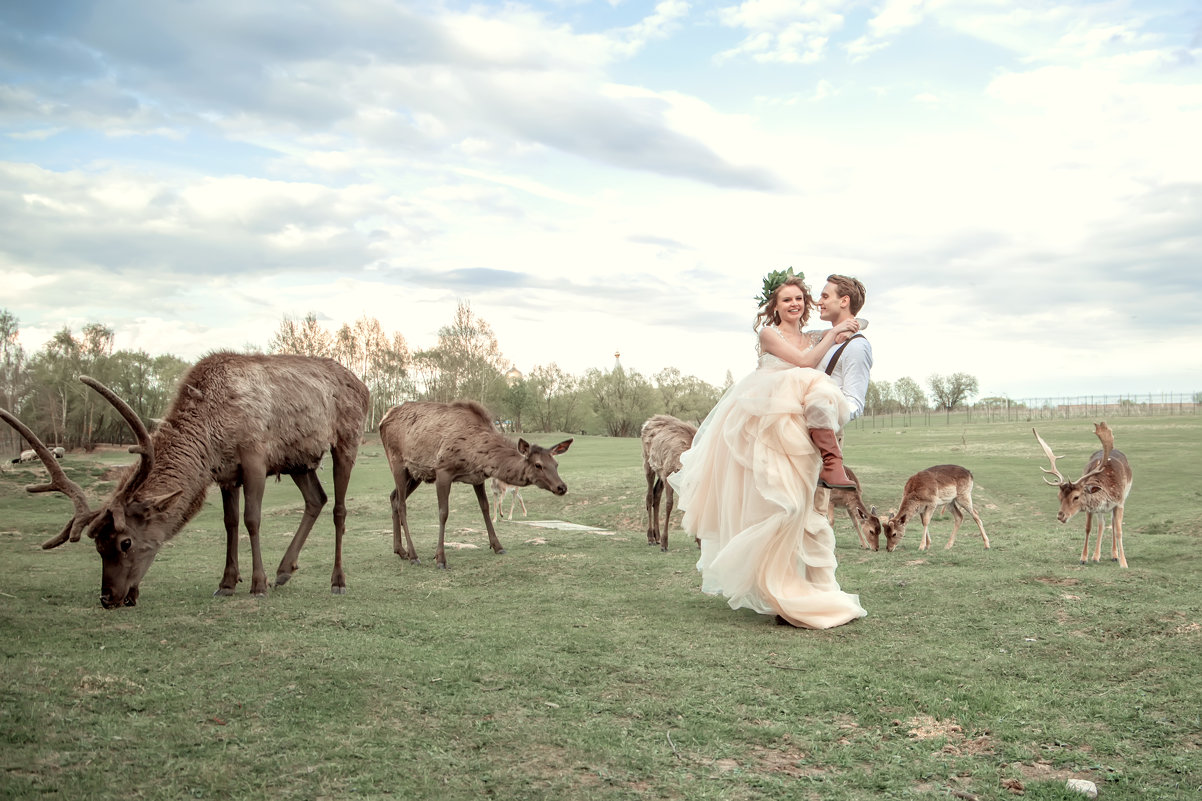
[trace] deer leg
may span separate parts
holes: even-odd
[[[1113,512],[1112,529],[1112,550],[1119,563],[1120,567],[1124,568],[1128,567],[1123,546],[1122,529],[1123,507],[1120,506],[1115,508]]]
[[[929,533],[929,525],[934,509],[932,506],[926,506],[922,511],[920,515],[924,530],[922,539],[920,543],[920,551],[928,550],[931,544],[931,539]]]
[[[663,523],[659,533],[660,547],[661,552],[666,552],[668,549],[668,544],[670,525],[674,502],[674,490],[664,480],[663,485],[663,498],[666,509],[663,518]]]
[[[1089,542],[1092,531],[1092,512],[1086,512],[1085,542],[1083,548],[1080,560],[1081,565],[1087,564],[1088,558]]]
[[[1103,536],[1105,531],[1105,515],[1100,512],[1097,516],[1097,528],[1093,558],[1094,563],[1099,563]]]
[[[223,519],[226,532],[227,549],[225,569],[222,580],[214,596],[230,596],[234,594],[237,583],[241,581],[238,566],[238,543],[240,531],[239,508],[240,489],[236,485],[230,488],[221,488],[223,511]]]
[[[408,559],[411,564],[420,564],[411,536],[407,520],[407,507],[406,500],[421,482],[414,478],[403,465],[392,466],[395,489],[389,494],[393,528],[393,553]],[[402,535],[407,543],[407,548],[402,539]]]
[[[851,508],[847,508],[848,514],[852,522],[859,539],[860,545],[862,549],[870,549],[870,545],[864,532],[861,521],[855,512]],[[828,517],[829,522],[833,523],[833,514]]]
[[[981,534],[985,549],[990,549],[990,543],[983,526],[981,519],[970,501],[968,505],[968,510],[976,523]]]
[[[438,472],[436,476],[435,484],[438,508],[439,533],[435,556],[436,560],[436,566],[441,569],[447,569],[444,544],[446,522],[449,515],[449,494],[452,480],[449,474]],[[491,521],[487,524],[491,531]]]
[[[945,545],[945,550],[952,548],[955,542],[958,531],[962,524],[965,516],[963,510],[957,502],[954,501],[944,506],[945,512],[949,507],[954,519],[953,527],[950,538]]]
[[[251,596],[264,598],[267,594],[267,580],[262,558],[260,540],[261,511],[266,482],[266,468],[263,459],[257,455],[243,456],[241,460],[244,494],[243,517],[251,545],[253,566],[252,571]]]
[[[525,517],[529,515],[523,499],[519,491],[515,487],[514,492],[514,499],[520,504],[523,511],[523,516]],[[512,520],[513,514],[513,504],[511,501],[511,506],[510,515]]]
[[[472,485],[483,513],[489,538],[489,542],[495,554],[502,554],[506,551],[501,544],[495,532],[488,510],[488,505],[486,493],[483,484]],[[511,507],[511,519],[512,517],[512,505]]]
[[[658,476],[648,463],[644,461],[645,476],[647,484],[647,489],[645,499],[645,504],[648,523],[647,534],[647,545],[653,545],[658,544],[659,537],[658,528],[658,504],[659,498],[658,491],[660,486]]]
[[[390,504],[392,512],[394,553],[408,559],[412,565],[420,564],[407,521],[407,498],[416,489],[420,482],[409,475],[407,471],[403,471],[403,475],[397,475],[395,479],[397,487],[390,494]],[[404,538],[402,543],[402,533]]]
[[[276,587],[286,584],[299,567],[298,561],[300,552],[319,515],[327,500],[327,496],[318,479],[315,471],[310,470],[302,473],[293,474],[291,477],[302,494],[305,506],[301,521],[278,567],[275,582]]]
[[[351,472],[354,465],[357,447],[355,452],[348,453],[339,448],[332,453],[335,500],[333,515],[335,527],[335,552],[331,578],[331,594],[345,594],[347,590],[345,575],[342,563],[342,550],[347,514],[346,500]],[[314,472],[314,482],[320,490],[320,484]]]

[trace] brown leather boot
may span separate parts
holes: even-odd
[[[814,445],[820,452],[823,464],[819,474],[818,485],[831,489],[855,489],[855,484],[846,474],[844,470],[841,451],[835,432],[830,429],[809,428],[808,432]]]

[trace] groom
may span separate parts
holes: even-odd
[[[857,333],[841,345],[830,349],[818,367],[829,374],[845,395],[852,409],[851,420],[863,414],[873,360],[871,346],[862,333]],[[857,279],[832,273],[828,278],[817,301],[821,319],[833,326],[855,317],[864,305],[866,294],[863,284]]]
[[[864,409],[873,360],[871,346],[863,334],[858,332],[843,343],[830,349],[817,367],[832,377],[848,400],[851,410],[849,421],[861,415]],[[867,291],[858,279],[832,273],[828,278],[817,301],[820,319],[834,326],[856,316],[863,307]],[[815,494],[815,511],[829,517],[830,503],[830,490],[819,487]],[[842,431],[838,439],[842,444]]]

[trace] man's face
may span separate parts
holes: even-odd
[[[836,286],[828,281],[823,288],[817,302],[820,319],[829,322],[837,321],[850,302],[850,298],[845,296],[841,298],[838,294]]]

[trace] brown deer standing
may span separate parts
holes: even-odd
[[[1089,460],[1081,477],[1073,482],[1066,480],[1056,468],[1057,457],[1033,427],[1035,436],[1051,463],[1051,469],[1040,468],[1045,473],[1054,475],[1058,481],[1043,480],[1048,484],[1059,487],[1060,507],[1057,518],[1062,523],[1066,523],[1079,511],[1086,510],[1085,540],[1081,556],[1081,564],[1087,564],[1093,514],[1098,516],[1097,538],[1092,561],[1098,562],[1105,525],[1104,513],[1110,512],[1112,519],[1112,561],[1118,561],[1121,567],[1127,568],[1122,537],[1122,524],[1125,502],[1133,483],[1132,471],[1124,454],[1113,448],[1113,432],[1105,422],[1095,424],[1095,433],[1104,447],[1094,453]]]
[[[882,532],[885,536],[887,551],[893,552],[904,535],[907,522],[915,514],[920,515],[924,530],[919,550],[927,550],[931,544],[929,525],[932,514],[940,504],[947,504],[954,518],[953,530],[945,549],[953,547],[959,529],[964,519],[965,510],[970,514],[979,528],[986,550],[991,546],[980,518],[973,506],[971,495],[974,484],[971,472],[962,466],[954,465],[937,465],[917,473],[910,477],[905,484],[902,499],[897,513],[882,521]]]
[[[303,495],[306,507],[299,526],[277,570],[276,586],[286,583],[297,568],[298,554],[327,499],[315,472],[326,450],[333,456],[335,555],[330,591],[339,595],[347,590],[340,556],[346,516],[346,492],[368,407],[369,391],[350,371],[332,360],[288,355],[248,355],[220,352],[202,359],[185,374],[176,397],[153,436],[135,412],[111,390],[88,376],[79,377],[119,411],[139,441],[129,450],[140,455],[140,461],[125,472],[112,496],[96,511],[89,508],[83,489],[67,477],[45,445],[15,417],[0,409],[0,415],[33,445],[51,475],[51,483],[27,487],[30,492],[62,491],[74,502],[75,514],[58,535],[41,545],[48,550],[85,534],[93,539],[103,562],[101,602],[105,608],[136,605],[141,581],[163,543],[175,535],[201,509],[209,484],[216,482],[221,490],[227,539],[225,574],[215,595],[231,595],[240,579],[238,567],[239,488],[245,493],[244,520],[251,543],[253,566],[251,595],[262,596],[268,592],[259,539],[262,495],[269,475],[289,474]]]
[[[668,551],[668,539],[675,492],[666,479],[681,468],[680,456],[692,446],[697,427],[665,413],[649,418],[641,428],[643,463],[647,485],[645,503],[648,520],[647,540],[649,545],[659,545],[661,552]],[[659,522],[661,497],[666,507],[661,528]]]
[[[829,490],[830,500],[826,510],[828,521],[834,526],[834,508],[842,508],[847,511],[859,538],[861,547],[875,551],[879,551],[879,540],[881,533],[881,521],[877,515],[875,505],[870,509],[865,506],[862,498],[860,481],[851,468],[844,465],[845,472],[855,485],[855,490],[837,489]]]
[[[437,567],[447,568],[444,546],[451,483],[466,483],[472,485],[485,520],[490,545],[496,554],[505,553],[492,524],[484,482],[494,476],[515,487],[535,485],[561,496],[567,493],[566,485],[559,476],[555,456],[566,452],[573,439],[566,440],[549,449],[519,439],[516,444],[497,431],[491,414],[480,404],[470,401],[457,401],[450,403],[426,402],[407,402],[389,409],[380,423],[381,440],[394,478],[395,488],[389,495],[392,509],[394,552],[415,564],[420,563],[408,527],[406,499],[422,482],[435,484],[439,511],[439,534],[436,556]]]
[[[504,516],[502,506],[505,497],[512,495],[509,515],[512,520],[515,505],[520,502],[524,517],[528,513],[521,495],[520,488],[493,477],[491,481],[496,520],[501,520]]]

